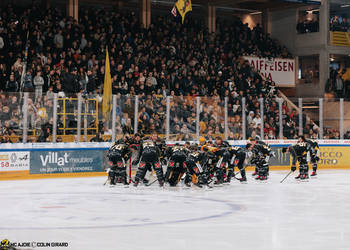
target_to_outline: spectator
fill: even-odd
[[[41,77],[41,73],[43,72],[39,71],[35,74],[37,75],[34,77],[35,95],[36,100],[38,97],[42,97],[42,93],[44,82],[44,80],[42,76]]]
[[[14,73],[12,72],[10,75],[9,79],[6,83],[6,88],[4,89],[8,92],[18,92],[19,88],[19,84],[18,81],[16,81]]]
[[[104,142],[104,140],[102,136],[102,134],[100,131],[96,136],[90,139],[90,142]]]
[[[28,69],[26,74],[24,78],[24,91],[27,92],[32,92],[33,90],[33,81],[31,71],[32,70]]]
[[[80,84],[79,79],[77,73],[77,68],[75,67],[73,67],[71,73],[68,73],[64,74],[63,81],[63,87],[65,94],[69,96],[73,96],[80,91]]]
[[[336,93],[338,98],[344,97],[343,96],[343,90],[344,84],[342,79],[340,75],[338,74],[336,77],[336,82],[335,80],[336,88]]]
[[[63,35],[62,34],[62,30],[59,30],[57,34],[55,34],[53,42],[55,44],[56,48],[61,49],[63,49],[64,41]]]

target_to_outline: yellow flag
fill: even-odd
[[[176,4],[177,9],[180,14],[182,18],[182,23],[184,22],[185,16],[188,13],[186,12],[192,11],[192,7],[191,0],[178,0]]]
[[[109,116],[112,109],[112,84],[110,71],[110,67],[108,51],[108,46],[106,50],[105,70],[104,84],[103,93],[103,99],[102,108],[103,116],[107,121],[109,118]]]

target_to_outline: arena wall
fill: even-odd
[[[2,144],[0,151],[0,180],[30,179],[47,178],[72,177],[82,177],[103,176],[107,175],[105,170],[107,166],[106,152],[112,143],[103,142],[105,143],[52,143]],[[320,156],[319,169],[350,169],[350,140],[319,140]],[[268,142],[275,153],[275,157],[271,157],[270,166],[270,170],[289,170],[291,160],[288,154],[282,154],[282,148],[297,142],[294,140],[273,140]],[[230,144],[243,147],[247,141],[230,141]],[[172,145],[177,142],[169,140],[168,145]],[[254,169],[251,167],[247,167],[248,171]]]

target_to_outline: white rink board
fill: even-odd
[[[256,182],[249,174],[247,184],[241,184],[236,181],[227,186],[218,187],[210,190],[174,188],[161,189],[155,184],[149,187],[129,188],[119,187],[111,188],[101,185],[106,181],[104,177],[64,179],[49,179],[18,181],[0,181],[1,215],[0,236],[14,242],[18,241],[53,242],[68,242],[70,247],[58,249],[85,249],[172,250],[210,250],[215,249],[226,250],[237,249],[282,250],[303,249],[311,250],[350,249],[350,170],[322,170],[317,177],[306,182],[297,182],[291,175],[283,184],[279,183],[288,171],[275,171],[270,173],[270,179],[265,183]]]

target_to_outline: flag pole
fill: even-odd
[[[27,34],[27,38],[26,42],[25,51],[24,63],[22,71],[20,86],[20,92],[23,92],[24,88],[24,80],[26,72],[27,64],[28,55],[28,51],[29,43],[28,44],[29,36],[29,30],[28,28]]]

